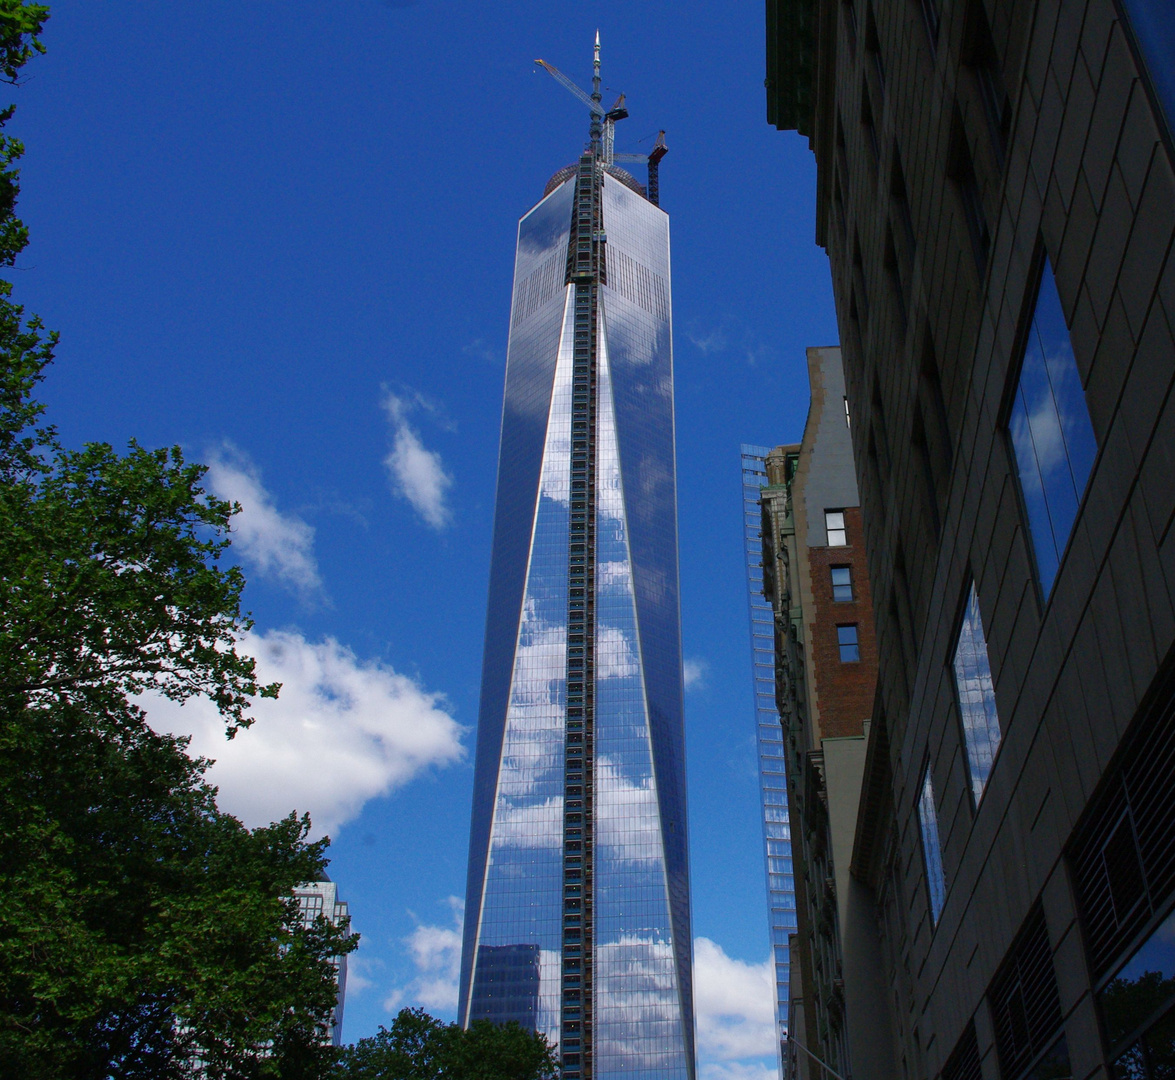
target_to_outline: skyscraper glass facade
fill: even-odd
[[[744,543],[747,571],[753,671],[753,686],[767,878],[769,926],[774,962],[777,1032],[782,1052],[787,1039],[790,974],[788,937],[797,927],[789,816],[786,787],[784,734],[775,698],[774,622],[772,605],[763,596],[763,580],[760,493],[767,481],[765,461],[770,448],[743,445],[741,452],[744,522]]]
[[[624,172],[604,164],[598,144],[519,222],[477,748],[460,999],[461,1020],[517,1020],[558,1044],[566,1080],[613,1077],[690,1080],[694,1074],[691,943],[685,795],[683,703],[678,583],[668,219]]]

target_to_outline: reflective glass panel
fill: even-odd
[[[648,711],[627,522],[626,484],[620,461],[608,344],[601,332],[597,426],[596,781],[596,938],[595,1067],[598,1076],[686,1077],[684,1020],[674,943]]]
[[[760,792],[766,857],[769,928],[775,967],[776,1032],[782,1054],[789,1029],[790,958],[787,937],[797,929],[795,890],[790,840],[776,838],[776,830],[787,828],[788,816],[784,731],[775,698],[775,668],[774,611],[763,592],[763,546],[760,534],[762,526],[760,495],[767,481],[765,460],[771,449],[744,444],[741,449],[744,547],[747,576],[753,665],[752,669],[759,766]]]
[[[1009,425],[1041,587],[1046,597],[1051,590],[1098,450],[1051,266],[1045,258]]]
[[[953,661],[957,694],[974,802],[979,804],[1002,737],[997,711],[986,642],[975,586],[971,583]]]
[[[667,1055],[655,1075],[662,1077],[690,1067],[693,1059],[692,968],[684,761],[684,726],[678,582],[668,215],[607,174],[603,184],[603,222],[606,232],[606,284],[600,289],[606,371],[601,371],[599,424],[606,422],[604,378],[610,395],[634,608],[633,625],[643,687],[652,770],[649,791],[657,806],[671,937],[632,946],[653,949],[656,955],[627,955],[623,960],[631,971],[643,966],[653,981],[663,980],[661,955],[669,949],[675,972],[678,1020],[658,1019],[640,1053]],[[599,572],[620,558],[619,546],[606,556],[605,545],[619,543],[603,524],[603,505],[598,536]],[[599,684],[601,693],[616,694],[618,718],[633,715],[619,700],[630,693],[618,684]],[[614,1065],[632,1077],[632,1066],[622,1066],[626,1035],[616,1027]],[[649,984],[650,1008],[665,1009],[666,982]],[[605,1033],[597,1019],[597,1056],[605,1052]],[[634,765],[641,754],[638,740],[628,743]],[[601,1057],[597,1057],[597,1077],[606,1075]],[[600,476],[604,475],[601,427]],[[602,697],[597,723],[604,725]],[[631,1008],[626,1023],[637,1019]],[[617,625],[627,617],[617,611]]]
[[[513,826],[528,818],[527,829],[548,830],[558,825],[557,807],[540,808],[548,794],[556,798],[557,779],[543,774],[549,759],[527,780],[518,756],[528,737],[558,753],[550,688],[541,687],[545,671],[554,672],[554,648],[542,639],[555,631],[558,592],[566,589],[566,551],[556,560],[550,547],[567,528],[566,509],[560,513],[551,494],[557,486],[553,460],[547,461],[550,439],[562,437],[552,423],[552,400],[557,362],[565,329],[567,292],[561,267],[566,258],[574,183],[567,182],[544,199],[520,220],[506,373],[476,755],[459,1011],[462,1022],[468,1019],[474,963],[484,897],[491,906],[486,948],[540,945],[540,980],[552,914],[535,915],[535,924],[512,933],[504,924],[510,891],[525,908],[516,880],[526,865],[525,847],[509,845]],[[479,1006],[490,1012],[504,1008],[491,969],[516,987],[528,965],[523,953],[488,953],[486,991]],[[556,578],[544,586],[532,574],[531,591],[526,595],[532,545],[536,541]],[[545,841],[533,847],[544,875],[558,871],[558,839],[553,856],[545,853]],[[498,872],[489,874],[491,825],[497,817],[501,827],[497,840]],[[514,788],[499,799],[499,766],[504,760]],[[540,1007],[529,989],[517,1004],[525,1018]],[[539,499],[540,479],[549,487],[543,507]],[[507,740],[507,713],[512,707],[514,724]],[[520,794],[531,780],[538,786],[528,794]],[[494,896],[484,895],[492,879]],[[556,891],[549,906],[559,905]],[[521,664],[515,654],[521,644]]]
[[[470,1018],[499,1022],[516,1021],[557,1041],[561,1006],[563,775],[568,589],[573,307],[568,293],[544,448],[522,613],[514,653],[514,668],[500,761],[472,984]]]
[[[1140,947],[1098,995],[1104,1021],[1107,1042],[1112,1052],[1118,1050],[1125,1039],[1138,1036],[1158,1015],[1165,1015],[1175,1003],[1175,912],[1172,912]],[[1158,1052],[1169,1055],[1171,1051],[1171,1023],[1169,1018],[1156,1036]],[[1140,1058],[1146,1056],[1142,1045],[1137,1043],[1131,1048]]]
[[[918,806],[919,820],[932,921],[936,924],[940,916],[945,900],[946,887],[941,854],[935,798],[929,765],[925,773]]]

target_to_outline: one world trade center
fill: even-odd
[[[613,125],[627,114],[622,97],[607,111],[601,104],[598,36],[590,97],[549,65],[542,65],[590,107],[590,142],[582,157],[553,176],[543,197],[519,223],[507,363],[478,736],[461,977],[460,1021],[518,1022],[558,1044],[564,1080],[693,1080],[695,1068],[677,541],[668,215],[657,206],[657,167],[665,149],[661,138],[647,158],[613,153]],[[648,160],[650,184],[645,188],[616,162]]]

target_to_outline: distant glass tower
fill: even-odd
[[[767,876],[769,923],[776,989],[776,1015],[781,1071],[789,1028],[790,959],[787,937],[797,931],[797,924],[787,795],[784,733],[775,698],[775,655],[773,607],[763,593],[761,490],[768,482],[765,463],[769,448],[743,444],[741,451],[744,524],[744,543],[747,571],[753,670],[753,684]]]
[[[622,100],[606,114],[600,104],[597,36],[590,147],[576,163],[554,175],[543,198],[519,224],[506,378],[476,762],[460,997],[460,1021],[514,1019],[559,1043],[565,1080],[693,1078],[695,1067],[678,579],[668,218],[633,177],[613,164],[611,125],[625,114]]]

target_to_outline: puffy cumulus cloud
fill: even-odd
[[[314,529],[299,518],[278,511],[269,492],[265,489],[256,465],[238,448],[226,441],[210,454],[206,479],[209,488],[218,498],[240,504],[241,512],[232,519],[233,550],[261,576],[271,578],[305,595],[320,592],[322,585],[313,551]]]
[[[283,684],[278,700],[256,699],[251,711],[255,723],[230,741],[225,739],[224,722],[210,702],[196,698],[182,706],[152,694],[140,700],[156,730],[191,735],[190,753],[215,760],[208,777],[219,788],[218,805],[253,827],[284,817],[292,810],[311,813],[315,836],[332,833],[359,813],[366,802],[400,787],[431,766],[445,766],[462,758],[461,728],[447,710],[446,699],[381,663],[363,660],[331,637],[314,644],[295,632],[245,633],[239,650],[256,658],[259,681]]]
[[[445,470],[440,454],[425,447],[418,433],[407,420],[414,408],[422,407],[435,412],[420,395],[405,398],[385,390],[382,404],[392,428],[392,448],[384,460],[394,491],[407,500],[427,524],[438,530],[445,528],[451,519],[451,512],[445,500],[454,478]]]
[[[706,1059],[730,1062],[777,1054],[777,1039],[774,1014],[775,987],[773,980],[773,965],[770,958],[759,964],[751,964],[729,957],[720,945],[705,937],[697,937],[694,943],[694,982],[699,1054]]]
[[[417,974],[407,985],[393,990],[383,1003],[387,1011],[394,1012],[405,1006],[421,1006],[432,1012],[453,1013],[457,1009],[464,907],[459,897],[451,896],[445,901],[452,914],[452,921],[447,925],[417,924],[413,932],[403,940]]]
[[[705,685],[705,679],[708,669],[708,664],[705,660],[686,658],[683,663],[684,686],[686,690],[699,689]]]

